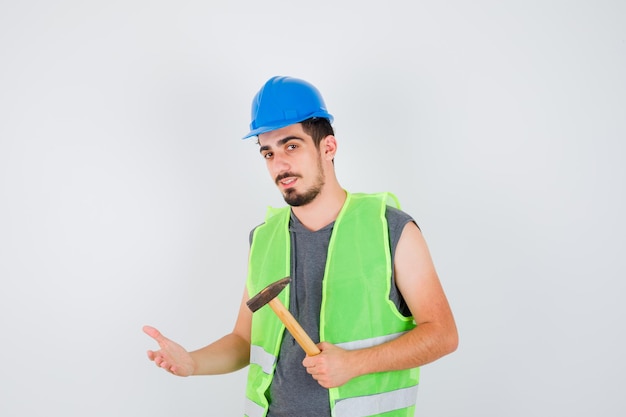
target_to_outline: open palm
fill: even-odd
[[[177,376],[189,376],[193,374],[195,369],[195,364],[190,354],[180,345],[162,335],[157,329],[150,326],[144,326],[143,330],[146,334],[154,339],[159,345],[160,349],[156,351],[148,350],[147,352],[148,358],[154,362],[158,366]]]

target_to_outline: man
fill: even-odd
[[[454,351],[459,343],[455,323],[422,234],[412,218],[397,208],[397,201],[392,194],[352,194],[343,189],[336,178],[334,165],[337,143],[331,124],[333,120],[319,91],[307,81],[289,77],[273,77],[265,83],[253,100],[251,130],[243,139],[256,136],[269,173],[288,205],[281,209],[270,209],[263,224],[252,232],[248,277],[236,324],[231,333],[203,348],[190,353],[148,325],[143,330],[159,343],[160,351],[148,351],[148,356],[158,366],[178,376],[218,374],[235,371],[249,364],[246,416],[356,416],[413,416],[419,376],[419,367]],[[245,303],[267,285],[288,275],[292,277],[291,285],[279,296],[322,352],[316,356],[306,356],[272,311],[265,307],[252,314]]]

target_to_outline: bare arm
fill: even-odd
[[[148,358],[158,366],[173,374],[180,376],[199,375],[209,375],[233,372],[249,364],[251,320],[251,312],[245,303],[249,297],[245,289],[234,330],[220,339],[198,350],[188,352],[180,345],[163,336],[157,329],[149,326],[144,326],[144,332],[156,340],[159,345],[160,349],[156,351],[148,351]]]
[[[252,313],[245,303],[249,298],[245,289],[240,306],[238,317],[233,332],[209,345],[201,349],[190,353],[196,364],[195,375],[206,375],[228,373],[241,369],[249,364],[251,324]]]
[[[406,369],[424,365],[456,350],[458,342],[458,334],[452,313],[438,277],[425,241],[420,231],[414,223],[410,223],[405,226],[396,250],[394,266],[396,283],[415,319],[417,327],[395,340],[370,348],[351,351],[347,351],[328,343],[320,343],[321,355],[305,358],[303,363],[314,378],[323,386],[328,388],[341,385],[357,376],[376,372]]]

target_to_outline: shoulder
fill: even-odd
[[[256,226],[250,231],[249,236],[249,242],[251,245],[255,234],[257,230],[269,227],[270,229],[276,227],[280,227],[290,221],[291,218],[293,217],[291,207],[287,206],[276,208],[272,207],[268,207],[264,221]]]
[[[259,224],[252,229],[251,230],[249,233],[249,245],[252,245],[254,234],[256,230],[257,229],[265,224],[265,222]]]
[[[407,223],[412,222],[417,226],[417,223],[413,217],[409,214],[400,209],[387,205],[386,210],[386,219],[388,223],[389,230],[393,232],[394,231],[399,230],[400,232],[403,230]]]

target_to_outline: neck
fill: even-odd
[[[337,182],[331,186],[323,189],[314,200],[304,206],[292,207],[292,211],[304,226],[309,230],[316,231],[335,221],[346,200],[346,192]]]

